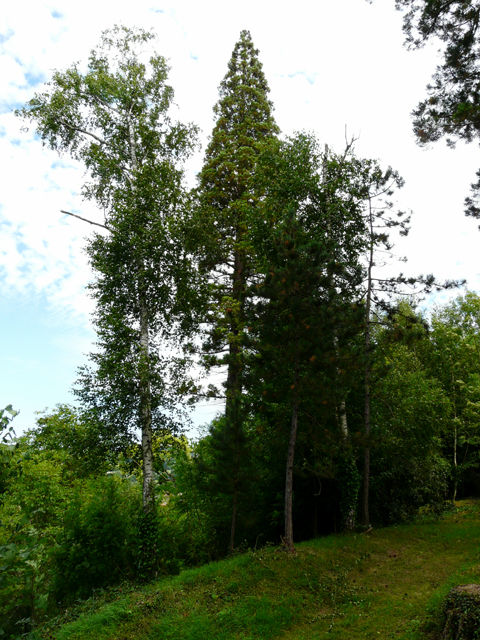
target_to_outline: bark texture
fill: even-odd
[[[140,360],[139,373],[140,417],[142,437],[142,457],[143,461],[142,465],[143,475],[143,507],[146,512],[149,508],[154,496],[153,491],[154,475],[152,441],[152,420],[149,358],[150,354],[148,317],[146,307],[141,303],[140,312]]]

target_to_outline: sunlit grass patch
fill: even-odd
[[[80,616],[76,622],[58,631],[55,637],[59,640],[69,639],[73,640],[86,638],[96,638],[100,640],[104,638],[111,638],[123,621],[130,619],[134,616],[134,606],[129,599],[125,599],[120,602],[107,605],[97,612],[87,615]]]

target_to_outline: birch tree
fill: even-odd
[[[86,166],[86,179],[80,191],[84,199],[94,202],[104,215],[103,223],[86,220],[102,228],[87,240],[86,250],[95,275],[90,291],[97,304],[94,319],[98,336],[97,351],[89,356],[94,366],[81,373],[79,395],[115,435],[130,439],[140,430],[143,456],[143,504],[146,512],[153,502],[152,428],[166,425],[173,400],[165,373],[170,361],[163,351],[164,342],[185,319],[179,300],[186,299],[190,264],[180,241],[178,218],[186,202],[182,182],[182,163],[196,143],[196,127],[171,121],[169,114],[174,92],[167,82],[169,68],[163,56],[143,53],[155,38],[153,32],[117,26],[103,33],[98,47],[90,52],[86,73],[77,62],[64,71],[54,71],[51,81],[15,114],[33,124],[43,144],[61,154],[65,152]]]

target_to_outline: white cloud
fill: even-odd
[[[44,149],[32,134],[21,133],[20,124],[11,114],[3,114],[1,121],[6,133],[0,140],[0,154],[2,165],[3,186],[0,207],[0,261],[1,287],[3,295],[31,295],[45,293],[52,304],[67,304],[75,314],[81,312],[86,316],[90,307],[86,302],[83,290],[85,283],[91,277],[83,251],[83,237],[87,230],[78,225],[64,222],[60,209],[71,205],[83,173],[80,168],[69,162],[59,162],[55,154]]]

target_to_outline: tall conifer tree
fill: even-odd
[[[199,178],[201,210],[206,229],[203,262],[210,272],[215,283],[212,299],[212,327],[206,349],[216,354],[208,360],[213,365],[227,364],[225,437],[222,441],[243,443],[242,411],[241,407],[244,333],[247,286],[252,273],[252,256],[249,239],[249,225],[259,194],[251,184],[259,155],[264,147],[279,131],[272,114],[273,106],[268,98],[269,88],[249,32],[243,30],[233,51],[226,74],[219,87],[219,100],[214,108],[216,121]],[[234,491],[230,549],[233,549],[237,498],[237,483],[233,481]],[[243,446],[233,447],[234,455],[242,456]],[[238,460],[232,460],[232,474],[238,467]]]
[[[227,329],[228,355],[219,363],[228,363],[227,396],[227,414],[241,390],[241,333],[247,281],[251,273],[251,261],[249,253],[248,221],[259,194],[252,188],[252,178],[258,157],[265,143],[279,132],[272,115],[273,105],[268,98],[269,88],[249,32],[244,30],[234,48],[227,72],[219,87],[219,100],[214,109],[216,121],[199,178],[202,212],[209,231],[209,244],[205,248],[206,263],[214,273],[217,286],[215,292],[216,306],[225,312],[216,313],[217,323]],[[213,333],[217,341],[224,331],[217,331]]]

